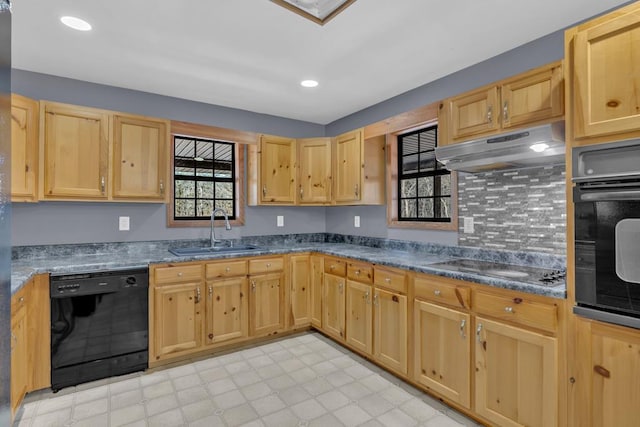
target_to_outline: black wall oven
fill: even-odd
[[[575,292],[576,302],[575,313],[587,317],[640,329],[640,139],[622,142],[601,144],[573,149],[573,180],[576,184],[573,190],[573,198],[575,209]]]

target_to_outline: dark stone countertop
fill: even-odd
[[[382,248],[378,238],[367,242],[360,239],[322,239],[326,241],[295,241],[279,238],[258,238],[242,243],[254,243],[262,248],[245,253],[224,253],[195,256],[175,256],[168,251],[168,247],[206,246],[206,242],[202,241],[113,243],[109,244],[65,245],[14,248],[11,288],[12,294],[16,292],[34,275],[45,273],[72,273],[116,269],[145,267],[150,264],[159,263],[210,260],[251,256],[276,255],[311,251],[424,273],[432,274],[508,289],[557,298],[566,298],[566,284],[562,283],[555,286],[545,286],[517,280],[510,280],[468,272],[458,272],[432,266],[432,264],[459,258],[473,258],[496,262],[552,268],[564,268],[559,257],[531,254],[524,254],[426,244],[409,243],[405,245],[396,241],[386,241]],[[343,240],[343,242],[334,242],[325,240]],[[365,243],[374,243],[370,247]]]

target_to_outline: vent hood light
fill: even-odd
[[[79,18],[71,16],[64,16],[59,19],[63,24],[73,29],[80,31],[89,31],[93,28],[89,23]]]
[[[532,145],[531,144],[529,148],[535,152],[539,153],[544,152],[548,147],[549,149],[549,145],[545,143],[536,143]]]
[[[301,86],[309,88],[317,87],[319,83],[317,81],[313,80],[304,80],[300,82]]]

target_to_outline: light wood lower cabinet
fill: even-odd
[[[323,307],[322,328],[324,332],[340,341],[344,341],[345,337],[345,278],[331,274],[325,273],[323,285]],[[327,268],[325,259],[325,269]]]
[[[180,353],[199,348],[201,344],[201,334],[202,328],[201,312],[203,308],[201,302],[203,291],[201,282],[188,282],[155,287],[154,292],[153,322],[155,327],[153,348],[156,359],[174,353]]]
[[[209,344],[214,344],[248,336],[248,284],[246,276],[238,277],[207,282],[207,292],[205,313],[206,313],[205,343]]]
[[[299,327],[311,325],[311,300],[312,292],[311,285],[312,275],[310,256],[306,254],[304,255],[292,255],[290,258],[290,267],[291,317],[292,327]]]
[[[408,307],[407,296],[398,293],[376,288],[374,290],[374,357],[382,364],[399,373],[407,375],[407,325]]]
[[[349,279],[346,284],[346,340],[347,344],[364,353],[369,354],[373,353],[373,308],[372,304],[373,292],[373,288],[371,285],[357,282]]]
[[[311,278],[311,301],[310,314],[312,327],[313,326],[317,328],[322,328],[323,287],[324,269],[324,258],[319,255],[310,255],[310,266],[311,270],[310,274]]]
[[[471,406],[471,322],[470,315],[466,313],[427,302],[415,300],[414,305],[414,339],[415,380],[420,384],[435,391],[450,400],[467,408]]]
[[[476,320],[475,368],[475,410],[479,415],[500,426],[557,426],[558,378],[557,346],[556,339],[542,334],[478,316]]]
[[[28,385],[28,364],[27,366],[28,353],[27,310],[24,292],[19,292],[12,298],[11,307],[12,311],[11,316],[11,382],[10,387],[11,411],[13,416],[27,391]]]
[[[250,276],[250,295],[249,299],[250,321],[250,336],[260,336],[269,334],[284,329],[285,325],[284,316],[284,274],[281,272],[270,273]]]

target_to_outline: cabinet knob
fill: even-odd
[[[271,263],[267,263],[266,266],[268,268],[272,267],[271,266]]]
[[[441,291],[439,290],[434,290],[434,294],[435,296],[439,296],[441,295]]]
[[[366,291],[363,297],[364,298],[366,303],[369,304],[369,295],[370,295],[369,291]]]
[[[159,184],[160,194],[164,195],[164,184],[163,180],[160,180]]]
[[[208,292],[209,296],[212,296],[213,292],[213,287],[210,285],[208,288]]]
[[[356,276],[359,276],[360,274],[360,270],[356,270],[355,273]]]
[[[226,267],[225,270],[225,272],[228,272],[226,273],[230,272],[230,267]]]
[[[492,106],[488,106],[487,109],[487,114],[486,119],[487,117],[487,123],[491,124],[493,119],[492,112]]]
[[[505,101],[503,105],[503,121],[506,122],[507,122],[509,118],[508,113],[508,101]]]
[[[263,197],[266,197],[267,191],[266,186],[263,186],[262,193],[263,193]]]
[[[196,304],[200,302],[201,296],[201,294],[200,287],[197,287],[195,291],[196,294],[195,298],[195,302]]]
[[[100,184],[101,188],[101,192],[104,196],[105,193],[106,183],[105,177],[103,175],[101,178]]]
[[[24,297],[21,297],[17,300],[21,303],[25,302],[24,301]]]
[[[460,335],[463,339],[466,338],[465,328],[466,324],[466,319],[462,319],[459,327]]]
[[[514,311],[512,307],[508,306],[504,308],[504,311],[507,313],[513,313]]]
[[[334,270],[335,268],[334,264],[333,266],[332,264],[330,267],[330,270]]]
[[[177,275],[178,277],[182,277],[183,276],[183,272],[178,272]]]
[[[378,293],[374,294],[373,299],[373,304],[374,306],[378,306],[378,294],[376,294]]]
[[[256,292],[256,283],[255,281],[251,281],[252,291],[255,292]]]
[[[355,197],[359,197],[359,188],[358,184],[355,184],[354,192],[355,196]]]
[[[479,343],[481,343],[481,332],[483,327],[481,323],[477,325],[476,332],[476,338]]]
[[[386,284],[387,283],[391,283],[391,279],[388,277],[386,278],[385,279]]]
[[[300,185],[300,189],[299,191],[301,201],[303,199],[304,191],[302,185]]]

